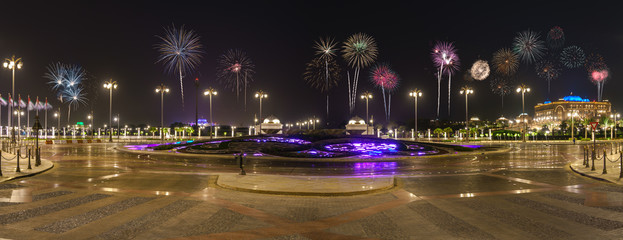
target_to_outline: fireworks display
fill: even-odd
[[[340,76],[340,71],[341,71],[339,66],[334,58],[328,59],[324,59],[321,57],[316,57],[310,62],[306,64],[306,70],[303,76],[304,79],[308,84],[324,93],[328,92],[333,87],[337,86]]]
[[[376,59],[378,54],[377,44],[374,38],[364,33],[357,33],[350,36],[343,44],[342,55],[350,67],[354,70],[351,82],[351,78],[350,73],[347,73],[348,78],[349,102],[349,109],[351,113],[354,111],[357,95],[358,82],[360,69],[367,67],[373,63]]]
[[[477,60],[472,66],[470,70],[471,75],[473,79],[477,80],[481,80],[480,81],[485,79],[489,76],[490,72],[490,68],[488,63],[486,62],[488,61],[481,60]]]
[[[576,68],[581,66],[585,63],[586,57],[583,50],[580,47],[576,46],[571,46],[564,48],[562,52],[560,57],[560,61],[565,67],[570,68]]]
[[[513,48],[514,52],[518,54],[519,58],[526,63],[531,63],[541,59],[545,53],[546,49],[542,40],[540,40],[540,34],[529,30],[525,31],[519,32],[515,38],[514,37]]]
[[[57,91],[57,95],[59,96],[59,101],[69,103],[68,110],[68,123],[70,120],[72,106],[76,109],[81,104],[86,104],[86,94],[83,90],[83,81],[86,80],[86,71],[81,66],[77,65],[57,63],[47,66],[48,72],[43,76],[51,81],[47,83],[51,85],[53,90]],[[47,107],[42,105],[44,110]]]
[[[451,77],[453,73],[459,69],[460,65],[460,60],[458,56],[457,51],[453,43],[449,42],[445,42],[441,41],[436,43],[431,53],[432,60],[434,65],[438,70],[437,79],[438,77],[438,93],[437,116],[439,116],[440,100],[440,91],[441,79],[444,74],[448,76],[448,113],[450,113],[451,87]]]
[[[183,24],[179,29],[174,26],[169,27],[165,27],[165,35],[157,37],[162,41],[155,46],[160,55],[157,62],[164,62],[167,72],[179,74],[182,105],[184,104],[183,81],[183,76],[197,68],[200,63],[203,52],[199,37],[194,31],[184,29]]]
[[[321,38],[317,41],[316,41],[314,45],[314,49],[316,49],[316,55],[322,58],[323,59],[327,59],[332,58],[336,56],[337,48],[337,42],[336,42],[331,38],[326,37],[328,38]]]
[[[383,99],[386,117],[386,121],[389,121],[391,113],[391,94],[397,87],[400,79],[397,73],[392,70],[388,64],[382,63],[374,66],[370,73],[370,79],[376,86],[381,88],[382,92]],[[386,91],[388,92],[388,96],[386,98]]]
[[[547,35],[546,42],[548,48],[552,50],[557,50],[561,49],[564,45],[565,41],[565,37],[564,32],[562,28],[558,26],[554,26],[554,27],[550,29]]]
[[[337,49],[337,43],[331,38],[327,37],[325,38],[321,38],[315,42],[314,47],[316,50],[316,54],[319,60],[323,60],[324,64],[324,87],[320,88],[322,93],[326,93],[326,113],[328,119],[329,111],[329,96],[328,92],[333,86],[337,85],[337,83],[339,76],[332,76],[334,83],[330,83],[330,75],[339,74],[340,71],[338,66],[334,59],[336,55]],[[312,72],[318,71],[314,68],[318,62],[314,63],[315,60],[312,60],[312,62],[308,64],[306,70],[306,74],[316,75]],[[319,79],[313,79],[315,78],[308,75],[306,80],[309,83],[315,82]],[[331,60],[333,66],[328,66]],[[314,87],[318,88],[317,86]]]
[[[599,54],[591,53],[586,59],[585,63],[585,67],[588,72],[591,73],[595,71],[598,71],[607,69],[607,66],[603,57]]]
[[[220,56],[218,60],[217,71],[217,79],[228,88],[232,89],[232,91],[236,92],[237,99],[242,91],[245,98],[245,110],[246,108],[246,94],[249,83],[253,81],[253,76],[255,67],[252,61],[243,50],[235,49],[230,49]]]
[[[559,67],[555,64],[555,62],[545,59],[540,61],[535,65],[535,68],[537,75],[541,78],[546,80],[548,85],[548,96],[550,92],[550,87],[551,81],[559,77],[561,71]]]
[[[518,69],[519,63],[518,55],[514,52],[507,48],[504,48],[497,51],[493,54],[492,63],[494,67],[496,72],[504,75],[509,76],[515,73]]]
[[[490,87],[492,92],[497,95],[501,97],[501,110],[503,113],[504,101],[504,96],[508,95],[511,91],[511,83],[508,78],[508,77],[500,75],[501,76],[495,76],[490,82]]]

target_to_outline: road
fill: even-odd
[[[580,147],[572,145],[514,144],[509,152],[495,154],[423,158],[382,163],[312,163],[260,160],[247,162],[247,174],[268,174],[330,176],[353,175],[396,175],[399,185],[391,190],[366,195],[331,197],[310,197],[248,193],[219,188],[214,183],[218,173],[234,173],[238,170],[233,159],[172,158],[167,156],[130,154],[113,150],[114,144],[74,145],[46,145],[42,157],[56,163],[53,169],[40,175],[0,184],[0,238],[13,239],[545,239],[591,238],[620,239],[623,234],[623,187],[582,177],[571,172],[566,166],[570,161],[581,157]]]

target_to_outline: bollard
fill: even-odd
[[[610,145],[610,154],[612,155],[613,154],[612,150],[613,146],[612,148],[612,142]]]
[[[21,171],[19,163],[20,157],[19,153],[20,155],[20,151],[18,148],[17,153],[17,157],[16,155],[17,161],[16,173],[17,172],[21,172]]]
[[[26,169],[32,169],[31,164],[31,149],[28,149],[28,168]]]
[[[41,165],[40,152],[40,148],[42,147],[38,147],[36,150],[35,156],[36,158],[35,163],[36,161],[35,166],[39,166]]]
[[[595,171],[595,163],[596,153],[594,147],[591,153],[592,162],[591,171]]]
[[[619,179],[623,178],[623,152],[619,152],[620,156],[620,174]]]
[[[607,174],[606,163],[606,151],[604,148],[603,157],[603,169],[602,174]]]
[[[589,162],[588,159],[588,149],[585,145],[584,148],[584,152],[583,156],[584,154],[583,165],[587,167],[588,167],[589,164],[587,163]]]
[[[0,148],[0,176],[4,176],[2,174],[1,159],[2,161],[2,151]]]

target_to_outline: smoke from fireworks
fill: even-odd
[[[548,85],[548,95],[549,97],[550,89],[550,84],[551,80],[553,80],[559,77],[560,73],[560,68],[552,61],[545,59],[538,62],[535,67],[536,72],[539,77],[546,80]]]
[[[323,93],[327,93],[330,89],[338,85],[338,83],[340,76],[340,68],[335,59],[326,59],[326,60],[321,57],[316,57],[310,62],[306,64],[306,70],[303,76],[304,80],[310,85],[314,88],[318,89]],[[328,71],[328,79],[326,74]]]
[[[487,62],[488,61],[481,60],[477,60],[472,66],[470,70],[471,76],[476,80],[480,80],[480,81],[485,79],[489,76],[490,70],[489,66]]]
[[[438,68],[438,72],[437,76],[438,80],[438,97],[437,112],[437,116],[439,116],[440,100],[440,90],[441,78],[444,73],[448,76],[448,113],[450,113],[451,89],[451,77],[454,72],[459,70],[460,64],[460,60],[458,56],[457,51],[453,43],[440,41],[436,43],[432,50],[431,55],[433,62],[434,66]]]
[[[184,104],[183,79],[184,75],[195,70],[200,63],[203,52],[199,37],[194,31],[184,29],[183,25],[178,29],[173,25],[170,27],[165,27],[165,32],[164,36],[157,36],[161,41],[161,43],[157,44],[156,48],[160,55],[157,62],[163,62],[167,72],[179,74],[181,95],[182,101],[182,107]]]
[[[518,69],[519,63],[518,55],[506,47],[495,52],[493,56],[492,62],[496,71],[497,72],[504,75],[509,76],[515,73]]]
[[[237,99],[239,98],[239,94],[243,92],[245,99],[245,110],[246,108],[246,94],[249,83],[253,81],[254,67],[255,67],[252,61],[243,50],[236,49],[230,49],[219,57],[216,71],[217,73],[217,79],[227,87],[232,89],[236,94]]]
[[[356,100],[359,75],[360,69],[367,67],[376,60],[378,53],[377,45],[374,38],[364,33],[356,33],[347,38],[347,39],[343,44],[342,55],[350,67],[353,68],[353,73],[352,80],[349,72],[348,75],[349,105],[350,114],[354,111]]]
[[[586,57],[583,50],[580,47],[576,46],[571,46],[563,49],[563,50],[560,57],[560,61],[565,67],[570,68],[576,68],[581,66],[585,63]]]
[[[400,79],[397,73],[392,70],[388,64],[382,63],[374,66],[370,73],[370,79],[376,86],[381,88],[382,92],[383,99],[386,117],[386,121],[389,121],[391,113],[391,94],[397,87]],[[388,92],[388,96],[386,99],[386,90]]]
[[[514,52],[518,54],[519,58],[526,63],[530,64],[531,63],[542,58],[546,50],[542,40],[540,40],[540,34],[529,30],[525,31],[519,32],[515,38],[514,37],[513,48]]]
[[[558,26],[554,26],[554,27],[550,29],[547,35],[546,41],[547,45],[548,48],[552,50],[558,50],[564,46],[565,41],[565,37],[564,32],[562,28]]]

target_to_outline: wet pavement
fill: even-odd
[[[221,188],[216,185],[217,175],[238,173],[239,169],[233,157],[225,159],[130,154],[114,150],[112,144],[68,145],[45,146],[42,157],[55,163],[55,168],[41,174],[0,184],[0,238],[13,239],[368,239],[583,239],[589,238],[620,239],[623,235],[623,187],[583,177],[569,170],[568,164],[582,159],[582,149],[579,145],[512,144],[510,152],[480,155],[435,157],[379,162],[369,161],[336,163],[292,162],[281,160],[254,160],[247,162],[246,172],[250,175],[330,176],[334,179],[343,176],[396,176],[398,186],[390,190],[355,196],[300,196],[251,193]]]

